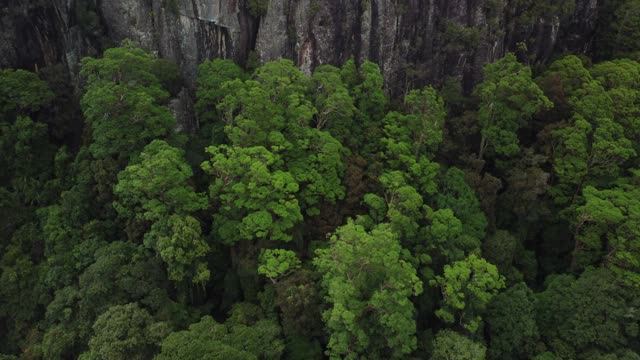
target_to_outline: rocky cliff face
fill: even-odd
[[[285,57],[293,60],[307,73],[320,64],[340,64],[352,56],[359,61],[370,60],[380,63],[390,93],[398,96],[411,87],[428,83],[441,84],[448,77],[461,78],[468,89],[478,79],[482,65],[500,57],[507,51],[516,51],[523,62],[538,63],[547,61],[554,51],[589,52],[592,34],[597,18],[598,0],[539,0],[550,5],[537,10],[521,0],[0,0],[0,65],[30,69],[62,62],[75,74],[80,57],[98,54],[104,47],[126,38],[134,39],[162,56],[176,61],[182,68],[188,87],[194,87],[198,64],[207,59],[217,57],[232,58],[241,63],[251,57],[266,61]],[[564,7],[549,13],[549,7]]]

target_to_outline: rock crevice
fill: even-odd
[[[249,0],[53,0],[49,1],[5,0],[0,9],[0,19],[3,31],[0,35],[0,65],[24,68],[64,63],[72,75],[77,73],[77,63],[83,56],[99,54],[101,50],[126,38],[130,38],[178,63],[189,88],[195,87],[198,64],[207,59],[218,57],[231,58],[243,64],[253,52],[262,62],[283,58],[293,59],[306,74],[321,64],[341,64],[352,56],[359,62],[370,60],[379,64],[384,74],[388,91],[393,95],[402,95],[408,88],[429,83],[439,85],[449,77],[461,79],[468,88],[478,81],[482,66],[502,56],[507,51],[517,51],[522,60],[531,63],[545,63],[555,51],[588,53],[597,18],[598,0],[576,0],[571,12],[563,17],[541,14],[525,23],[519,20],[519,9],[508,0],[266,0],[266,12],[257,17],[249,10]]]

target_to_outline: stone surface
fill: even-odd
[[[194,89],[198,64],[207,59],[218,57],[231,58],[243,64],[252,53],[262,61],[289,58],[295,61],[305,73],[311,73],[316,66],[323,64],[341,64],[352,56],[358,61],[371,60],[379,64],[385,77],[388,92],[397,97],[410,88],[427,84],[441,85],[449,76],[462,80],[467,90],[480,79],[482,65],[503,56],[506,51],[522,50],[521,42],[526,44],[526,53],[518,54],[520,58],[531,63],[546,62],[554,51],[589,52],[593,33],[597,19],[598,0],[576,0],[575,11],[564,18],[542,17],[525,26],[512,21],[514,10],[509,0],[263,0],[269,4],[265,15],[257,18],[251,15],[247,0],[0,0],[0,65],[30,69],[63,62],[74,76],[79,61],[83,56],[99,54],[106,46],[111,46],[126,38],[133,39],[162,56],[176,61],[181,68],[188,88]],[[77,11],[79,5],[95,8],[100,25],[92,29],[86,29],[79,25]],[[478,38],[468,43],[454,41],[455,30],[471,28]]]

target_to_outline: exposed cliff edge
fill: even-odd
[[[549,6],[563,6],[550,17],[542,10],[518,7],[523,1],[507,0],[67,0],[1,0],[0,66],[18,67],[31,69],[62,62],[75,74],[80,57],[97,54],[106,46],[128,37],[156,51],[159,55],[176,61],[180,65],[188,87],[194,86],[198,64],[208,58],[225,57],[244,63],[249,57],[267,61],[284,57],[292,59],[307,73],[319,64],[340,64],[352,56],[361,61],[368,59],[380,64],[390,92],[397,95],[402,94],[406,88],[431,83],[440,84],[449,76],[461,78],[468,87],[478,79],[482,65],[500,57],[508,50],[517,52],[521,60],[536,63],[546,62],[554,52],[589,53],[592,35],[597,20],[598,0],[551,1]]]

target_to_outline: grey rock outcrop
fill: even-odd
[[[226,57],[244,63],[250,55],[266,61],[282,58],[292,58],[307,74],[320,64],[341,64],[352,56],[359,61],[372,60],[381,66],[389,93],[400,95],[410,87],[431,83],[440,84],[448,77],[460,78],[468,89],[479,79],[481,66],[500,57],[507,51],[520,51],[519,56],[530,63],[547,61],[554,51],[589,52],[591,39],[597,18],[598,0],[577,0],[572,12],[564,16],[546,17],[544,13],[526,25],[512,21],[514,6],[506,0],[253,0],[266,6],[266,12],[257,17],[252,14],[247,0],[3,0],[0,6],[0,66],[31,68],[62,62],[75,74],[79,60],[82,56],[99,54],[102,49],[128,37],[180,64],[188,88],[194,88],[198,64],[209,58]],[[81,24],[86,13],[79,13],[78,9],[90,9],[98,19],[89,30]]]

